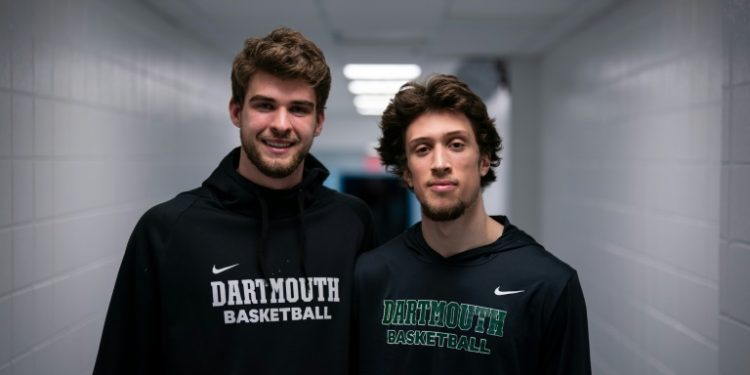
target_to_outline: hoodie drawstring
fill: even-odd
[[[261,211],[261,232],[259,238],[259,242],[258,249],[256,253],[261,275],[264,279],[268,277],[269,273],[266,267],[266,251],[269,234],[269,218],[268,207],[265,199],[260,198],[259,200]]]
[[[302,277],[307,277],[305,257],[306,255],[306,250],[305,246],[306,240],[306,231],[304,217],[304,202],[306,190],[300,189],[299,193],[297,197],[298,209],[298,217],[300,228],[298,237],[300,242],[299,246],[300,254],[299,253],[300,259]]]

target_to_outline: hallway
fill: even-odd
[[[504,214],[578,271],[587,302],[594,374],[750,374],[750,258],[750,14],[750,0],[725,0],[539,1],[500,18],[484,1],[443,2],[421,15],[418,10],[433,3],[421,1],[402,5],[407,18],[393,7],[371,5],[364,15],[335,1],[306,2],[293,12],[287,0],[270,5],[242,4],[253,11],[233,12],[227,1],[213,12],[200,0],[187,2],[67,0],[2,1],[0,8],[0,375],[91,373],[111,291],[128,237],[139,217],[151,206],[199,185],[238,139],[227,115],[231,53],[243,43],[236,35],[260,35],[285,22],[319,42],[331,64],[334,82],[323,132],[311,150],[333,171],[327,183],[340,189],[339,177],[349,174],[382,175],[382,171],[366,169],[369,149],[378,136],[377,117],[357,114],[342,71],[345,63],[362,62],[379,50],[379,63],[420,63],[423,75],[458,72],[472,62],[505,64],[509,79],[509,108],[497,99],[499,77],[464,77],[472,85],[491,83],[486,99],[497,116],[505,145],[497,186],[484,192],[498,214]],[[414,25],[413,34],[367,37],[368,27],[380,26],[374,14],[393,22],[393,35],[404,25]],[[353,34],[359,15],[363,35]],[[521,35],[516,39],[502,39],[503,32]],[[221,21],[221,9],[235,15]]]

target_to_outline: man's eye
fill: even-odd
[[[462,150],[464,147],[465,146],[463,142],[452,142],[450,145],[451,149],[456,150]]]
[[[425,146],[420,146],[416,148],[415,148],[414,152],[418,155],[425,155],[429,150],[429,148]]]
[[[259,103],[255,103],[253,107],[258,110],[263,111],[269,111],[273,109],[274,107],[271,103],[263,102],[257,102]]]
[[[290,112],[295,114],[304,115],[308,114],[312,111],[307,107],[303,106],[293,106],[290,108]]]

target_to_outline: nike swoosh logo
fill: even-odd
[[[214,275],[216,275],[226,271],[239,265],[239,263],[217,269],[215,265],[213,267],[212,271]]]
[[[520,293],[524,292],[524,290],[510,291],[501,291],[499,286],[494,290],[494,294],[497,296],[509,295],[514,294]]]

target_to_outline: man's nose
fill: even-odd
[[[283,133],[290,131],[292,127],[291,119],[291,115],[289,113],[285,108],[282,107],[277,110],[275,115],[271,124],[271,128],[276,132]]]
[[[441,147],[437,147],[434,149],[432,162],[431,169],[435,174],[441,175],[450,172],[451,167],[450,163],[450,159],[446,152],[445,148]]]

